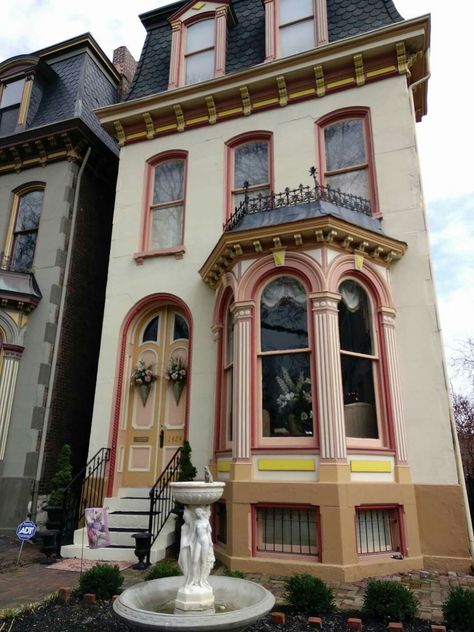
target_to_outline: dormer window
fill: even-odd
[[[19,113],[22,100],[25,82],[24,76],[23,78],[3,83],[0,83],[0,135],[13,133],[18,125]]]
[[[185,84],[187,85],[210,79],[214,77],[215,65],[215,25],[213,19],[206,19],[191,24],[186,30],[185,77]]]
[[[229,20],[234,21],[234,15],[229,4],[229,0],[223,0],[215,2],[191,2],[186,5],[169,19],[172,30],[172,37],[169,84],[169,89],[172,89],[205,81],[224,75],[225,71],[227,26]]]

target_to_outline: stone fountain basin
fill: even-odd
[[[170,483],[171,492],[175,500],[185,505],[209,505],[214,503],[222,497],[225,485],[225,482],[217,482],[207,483],[203,481],[192,481],[188,482],[176,482]]]
[[[211,614],[192,613],[188,614],[166,614],[152,611],[175,599],[178,589],[183,585],[183,577],[171,577],[148,581],[133,586],[125,590],[114,602],[113,609],[116,615],[130,624],[146,630],[161,631],[175,629],[184,632],[233,631],[242,632],[250,625],[271,610],[275,602],[274,596],[261,585],[245,580],[221,576],[211,576],[208,580],[213,589],[217,605],[221,603],[234,605],[236,610]]]

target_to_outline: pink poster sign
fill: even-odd
[[[85,508],[85,521],[87,530],[87,534],[90,548],[95,548],[106,547],[110,545],[110,537],[108,525],[108,517],[106,508],[101,507],[99,508]]]

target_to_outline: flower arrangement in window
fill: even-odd
[[[132,373],[131,380],[131,384],[139,388],[140,390],[140,394],[143,406],[145,406],[151,389],[152,383],[157,380],[157,375],[152,372],[152,365],[147,366],[143,360],[139,360],[136,365],[135,371]]]
[[[281,368],[282,377],[277,376],[277,381],[281,391],[277,399],[278,408],[281,413],[288,413],[288,421],[290,433],[300,435],[305,434],[312,435],[312,402],[311,381],[309,377],[305,377],[304,372],[300,372],[297,379],[293,379],[286,367]]]
[[[187,379],[187,367],[182,357],[177,356],[175,357],[171,357],[166,371],[164,377],[172,384],[174,396],[177,404],[178,404]]]

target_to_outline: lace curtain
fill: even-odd
[[[304,289],[300,283],[297,280],[290,277],[281,277],[267,286],[262,294],[261,303],[268,308],[273,308],[284,299],[290,299],[303,306],[306,302],[306,294]]]

